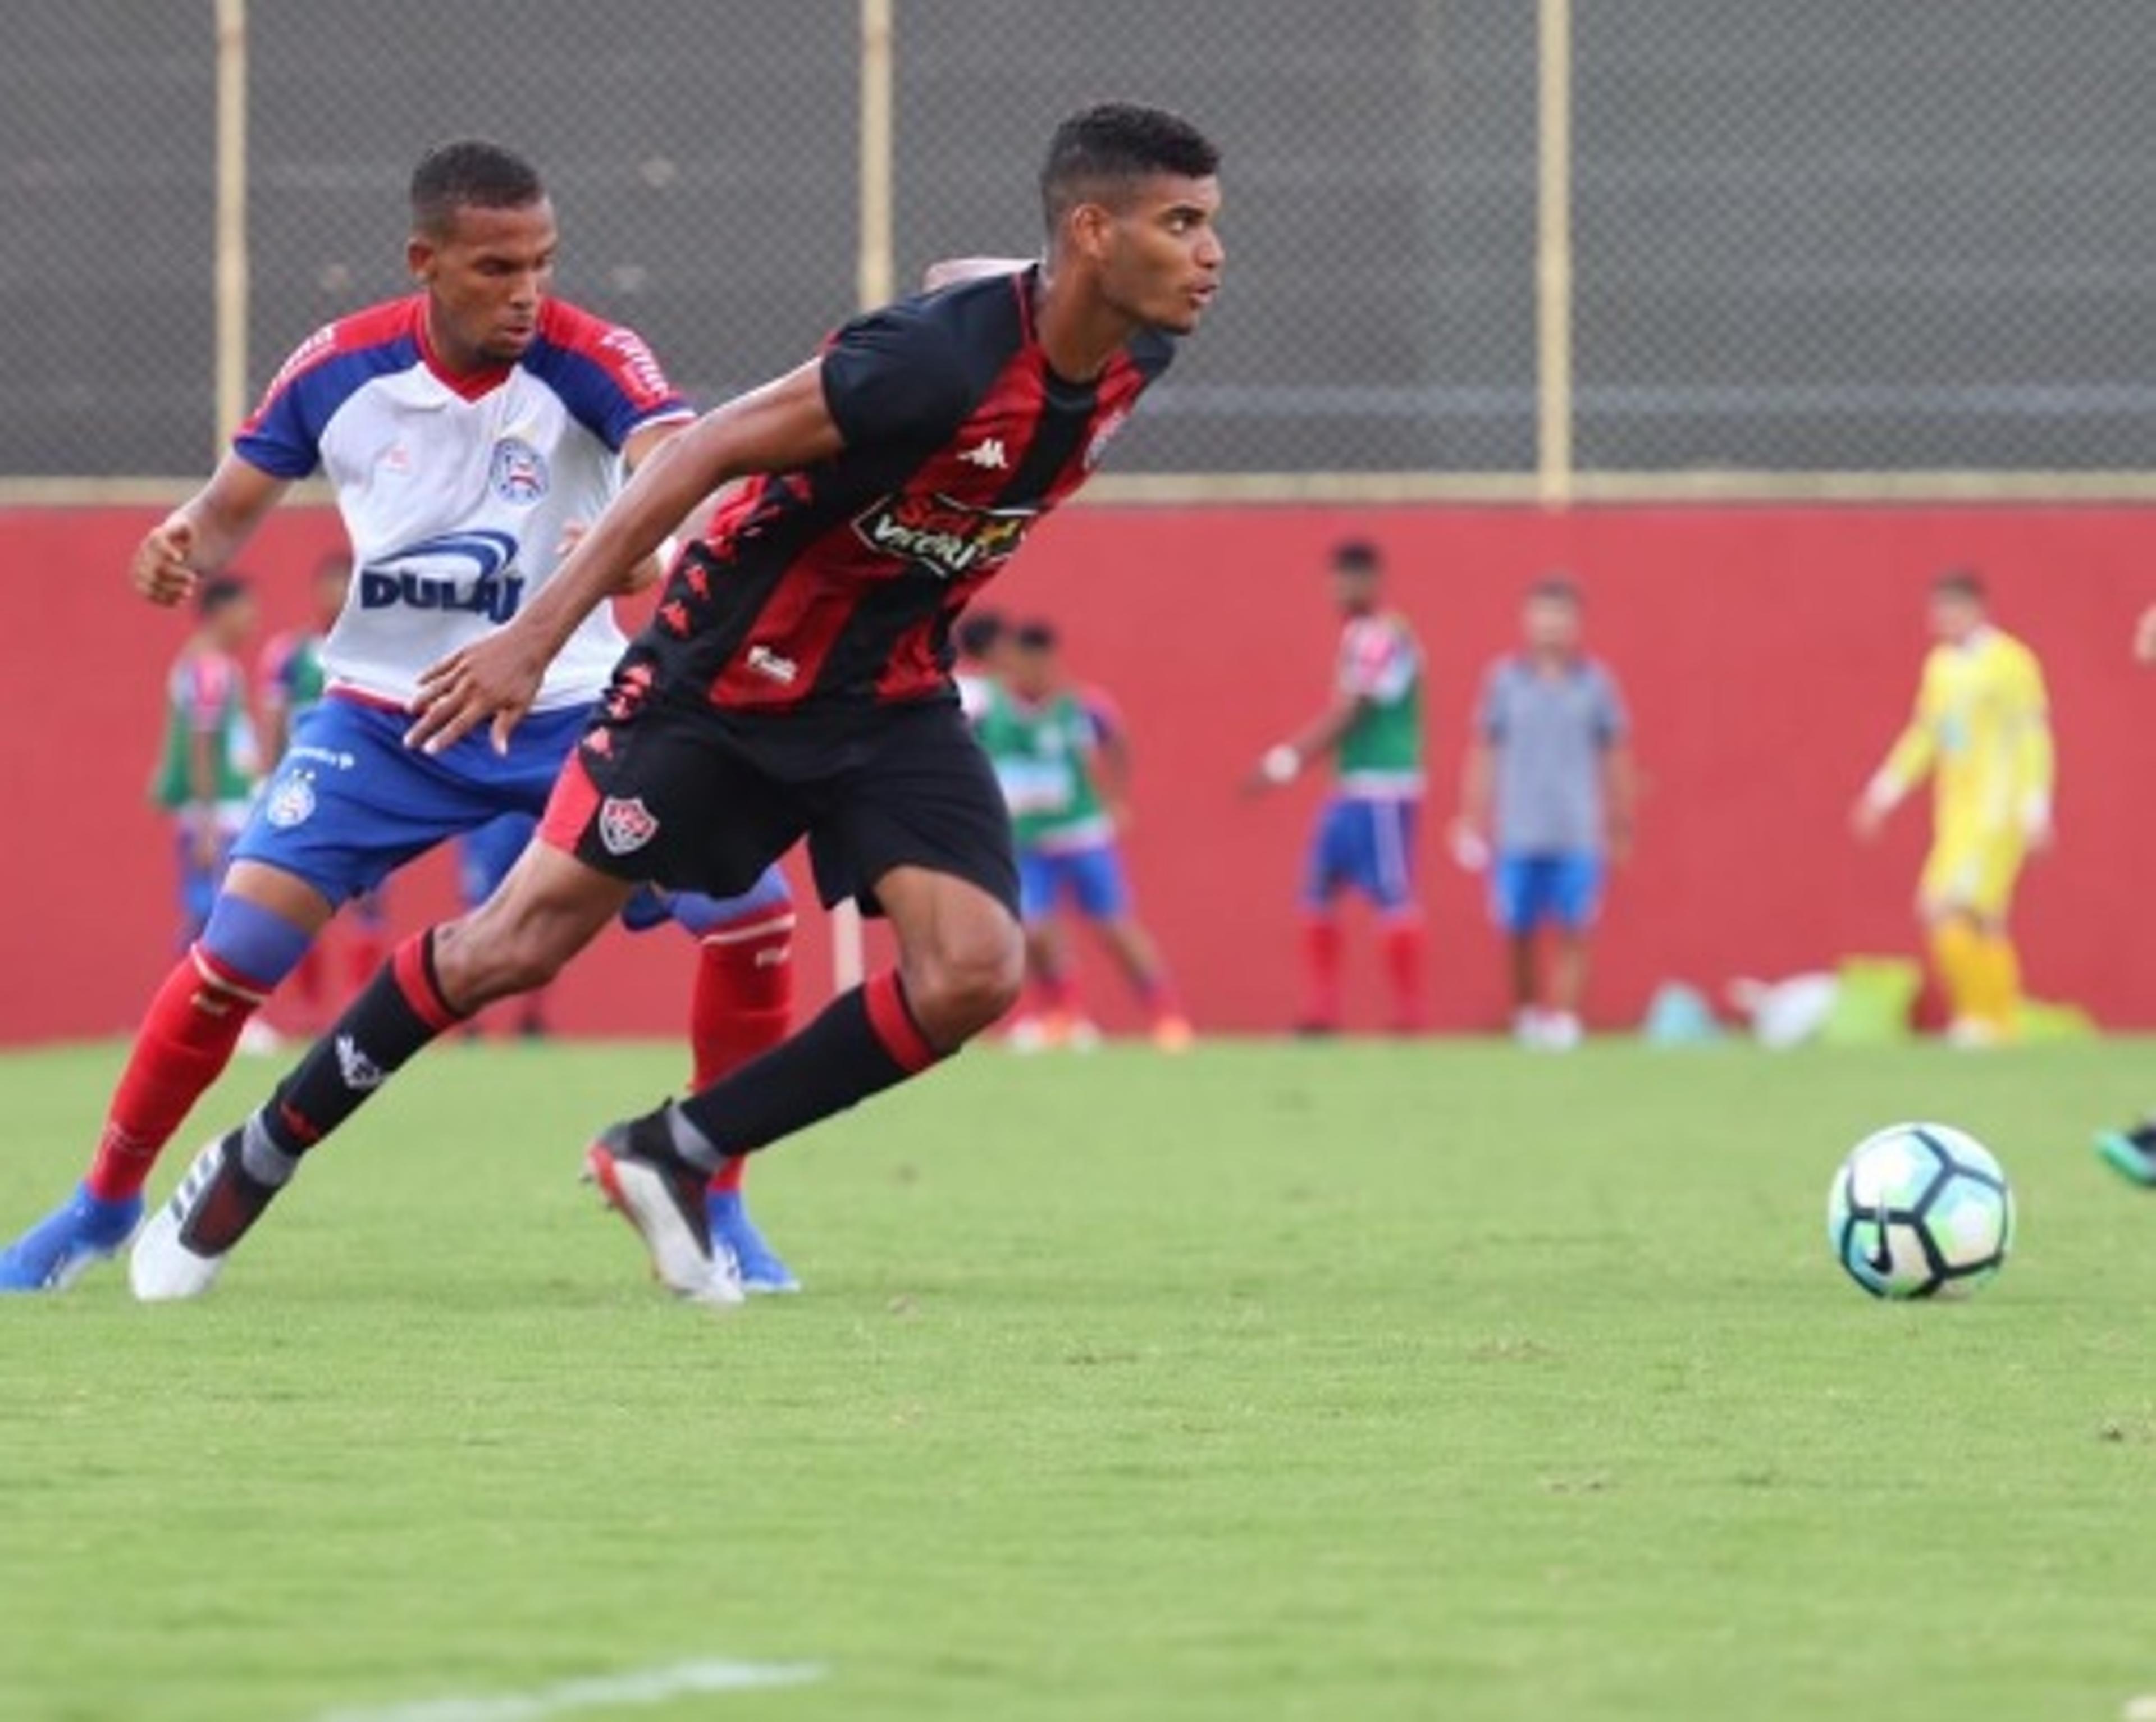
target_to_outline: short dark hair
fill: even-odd
[[[1159,173],[1200,179],[1218,172],[1219,150],[1189,122],[1166,111],[1128,103],[1111,102],[1093,105],[1064,120],[1052,137],[1040,181],[1045,223],[1052,235],[1070,209],[1084,201],[1116,202],[1140,179]]]
[[[1987,594],[1984,580],[1977,571],[1968,567],[1948,568],[1933,580],[1932,589],[1934,596],[1958,599],[1980,605],[1986,602]]]
[[[195,608],[198,618],[207,619],[252,595],[251,583],[243,575],[228,573],[213,576],[203,581],[196,592]]]
[[[411,213],[414,230],[435,234],[446,234],[459,208],[471,207],[499,209],[522,208],[543,199],[547,194],[536,167],[524,157],[486,140],[465,139],[439,144],[426,151],[415,167],[410,182]]]
[[[1003,639],[1009,626],[1001,613],[988,608],[968,612],[959,623],[953,635],[957,651],[967,658],[978,660],[986,657]]]
[[[1055,626],[1049,620],[1036,619],[1025,621],[1017,627],[1013,635],[1014,644],[1019,650],[1038,652],[1052,650],[1057,646],[1059,636]]]
[[[1336,572],[1373,574],[1381,571],[1383,564],[1382,554],[1375,544],[1368,539],[1354,538],[1336,543],[1330,553],[1330,564]]]
[[[1553,572],[1537,578],[1529,588],[1527,596],[1529,601],[1545,601],[1560,603],[1576,609],[1581,606],[1582,594],[1579,587],[1569,575]]]

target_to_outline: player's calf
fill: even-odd
[[[432,976],[443,995],[466,1015],[495,1000],[545,985],[619,913],[636,889],[542,843],[534,843],[491,898],[477,911],[433,930]]]

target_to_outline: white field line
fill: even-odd
[[[764,1663],[711,1660],[680,1663],[566,1682],[529,1693],[483,1698],[454,1697],[362,1709],[341,1708],[321,1714],[315,1722],[535,1722],[581,1709],[661,1703],[683,1695],[764,1689],[811,1683],[825,1677],[827,1668],[817,1663]]]

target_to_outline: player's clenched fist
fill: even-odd
[[[181,603],[192,593],[198,577],[187,561],[196,546],[193,524],[184,515],[174,514],[146,535],[134,554],[131,572],[136,589],[151,602],[167,608]]]

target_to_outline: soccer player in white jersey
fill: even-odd
[[[329,694],[301,722],[240,839],[203,929],[161,986],[143,1020],[87,1175],[71,1198],[0,1254],[0,1291],[57,1290],[123,1244],[141,1216],[141,1189],[157,1154],[229,1059],[243,1027],[341,906],[435,844],[508,811],[542,812],[562,761],[588,722],[625,641],[603,605],[584,621],[548,671],[531,717],[500,753],[482,735],[437,753],[403,745],[420,671],[498,629],[549,581],[575,532],[598,517],[633,468],[693,416],[639,336],[549,296],[557,230],[536,170],[500,146],[468,140],[430,150],[413,172],[408,263],[419,291],[326,326],[291,354],[207,485],[145,537],[132,560],[133,584],[154,604],[177,605],[229,562],[292,482],[321,470],[333,486],[354,556],[355,579],[323,650]],[[700,1087],[784,1036],[790,1015],[792,907],[775,869],[741,899],[671,903],[702,946],[690,1025]],[[753,1235],[734,1187],[712,1191],[713,1231],[769,1290],[791,1288],[792,1277]]]

